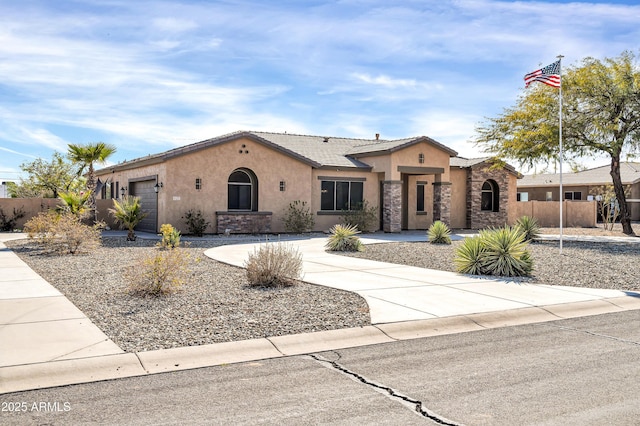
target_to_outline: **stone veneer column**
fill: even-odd
[[[433,190],[433,220],[435,221],[439,220],[450,226],[451,206],[451,182],[436,182],[433,183],[434,192]]]
[[[384,181],[383,184],[383,228],[384,232],[400,232],[402,228],[402,181]]]

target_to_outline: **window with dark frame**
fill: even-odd
[[[257,211],[257,181],[254,175],[249,170],[237,169],[229,176],[228,183],[228,210],[253,211]]]
[[[333,181],[323,180],[321,183],[321,210],[328,211],[354,210],[363,204],[363,182],[345,181]]]
[[[481,193],[481,210],[484,211],[499,212],[499,190],[494,180],[488,180],[483,183]]]
[[[416,188],[417,190],[417,198],[416,211],[419,212],[424,212],[425,210],[425,199],[424,201],[425,193],[425,184],[423,183],[418,183]]]
[[[201,178],[196,178],[195,181],[195,189],[197,190],[201,190],[202,188],[202,182]]]
[[[564,199],[567,200],[582,200],[582,192],[580,191],[568,191],[564,193]]]

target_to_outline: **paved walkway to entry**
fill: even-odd
[[[553,314],[560,318],[570,303],[574,309],[581,304],[586,308],[607,310],[612,308],[612,304],[624,304],[630,296],[640,297],[640,293],[629,293],[623,291],[547,285],[524,284],[504,279],[475,277],[448,272],[374,261],[325,252],[326,238],[317,237],[308,239],[286,242],[298,248],[303,258],[304,281],[311,283],[354,292],[362,296],[368,303],[373,324],[418,320],[531,308],[541,315]],[[217,247],[208,250],[204,253],[213,259],[236,266],[242,266],[250,254],[259,247],[261,243]],[[427,241],[423,232],[422,233],[363,235],[362,240],[365,244],[382,243],[393,241]],[[640,239],[627,239],[639,243]]]

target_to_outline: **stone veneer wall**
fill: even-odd
[[[451,210],[451,182],[434,182],[433,185],[434,189],[433,194],[433,221],[441,221],[450,226]]]
[[[402,181],[383,181],[383,188],[383,231],[385,232],[401,232],[402,228]]]
[[[272,212],[236,212],[220,211],[216,213],[216,232],[220,234],[225,233],[227,229],[232,233],[271,233]]]
[[[486,167],[470,168],[467,177],[467,220],[469,229],[484,229],[490,227],[500,227],[507,224],[509,203],[508,204],[509,186],[509,177],[507,171],[498,169],[492,170]],[[495,212],[491,211],[482,211],[481,208],[482,187],[483,183],[490,179],[496,182],[499,192],[499,211]]]

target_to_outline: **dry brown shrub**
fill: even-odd
[[[297,249],[289,245],[282,243],[267,243],[254,250],[245,263],[247,278],[251,286],[266,286],[271,287],[289,285],[293,285],[297,279],[300,279],[302,275],[302,256]]]

